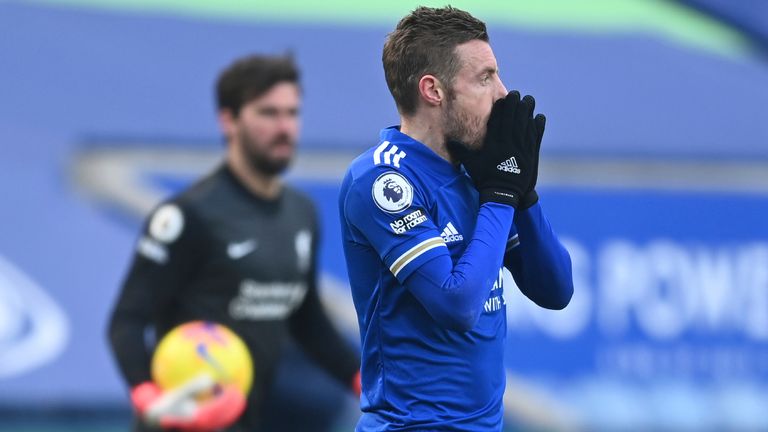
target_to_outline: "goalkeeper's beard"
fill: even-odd
[[[287,169],[291,162],[291,158],[274,158],[269,156],[269,151],[272,147],[280,145],[289,145],[294,146],[294,143],[289,136],[283,134],[279,135],[266,145],[259,143],[245,132],[240,133],[240,141],[242,144],[242,150],[246,160],[253,170],[268,176],[275,176],[281,174]]]

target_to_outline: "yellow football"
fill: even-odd
[[[165,335],[157,346],[152,359],[151,369],[153,381],[164,390],[171,390],[205,373],[209,374],[219,384],[235,384],[247,395],[251,387],[253,375],[253,366],[250,353],[243,340],[227,327],[217,323],[205,321],[193,321],[178,326]]]

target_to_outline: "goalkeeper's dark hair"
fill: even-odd
[[[229,109],[234,117],[238,116],[242,106],[266,93],[275,85],[281,82],[287,82],[299,84],[300,74],[291,54],[280,56],[251,55],[236,60],[219,74],[216,86],[217,109]]]
[[[395,30],[389,34],[384,45],[382,60],[387,84],[401,114],[410,115],[415,112],[418,100],[418,83],[425,74],[434,75],[448,87],[447,91],[451,91],[454,78],[461,65],[454,50],[458,45],[474,40],[489,41],[485,23],[462,10],[451,7],[433,8],[421,6],[400,20]]]

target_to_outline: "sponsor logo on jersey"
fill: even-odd
[[[452,223],[453,222],[448,222],[446,226],[441,234],[442,239],[447,243],[455,242],[459,241],[463,241],[464,238],[463,235],[459,233]]]
[[[520,170],[516,161],[515,157],[511,157],[497,165],[497,169],[501,171],[510,172],[516,174],[520,174],[521,170]]]
[[[501,310],[506,304],[503,294],[503,283],[504,277],[503,268],[500,268],[496,280],[495,280],[488,298],[484,304],[484,313],[492,313]]]
[[[390,171],[381,175],[374,181],[372,189],[372,194],[375,204],[382,210],[389,213],[396,213],[406,209],[411,205],[413,198],[413,188],[406,178],[394,171]]]
[[[270,320],[279,320],[287,318],[293,311],[301,305],[308,289],[306,284],[302,282],[264,282],[247,279],[242,281],[238,295],[232,299],[229,305],[229,315],[236,320],[249,320],[253,321]]]
[[[184,218],[182,213],[178,206],[171,204],[166,204],[157,209],[151,219],[149,227],[149,234],[155,239],[164,243],[171,243],[177,239],[183,230],[184,224]]]
[[[391,228],[395,234],[403,234],[414,227],[426,221],[427,217],[420,208],[390,223]]]
[[[392,165],[398,169],[400,166],[400,160],[406,157],[406,152],[399,150],[398,146],[392,144],[388,141],[384,141],[375,149],[373,156],[374,164],[377,165],[381,164]]]
[[[227,247],[227,254],[232,260],[236,260],[242,258],[247,255],[254,251],[258,246],[258,242],[253,239],[249,239],[241,242],[237,242],[229,243]]]

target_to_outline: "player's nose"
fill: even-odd
[[[494,101],[503,98],[507,95],[508,91],[506,87],[499,77],[497,77],[497,80]]]
[[[298,127],[298,120],[296,116],[288,115],[283,115],[278,117],[277,127],[281,133],[295,133]]]

